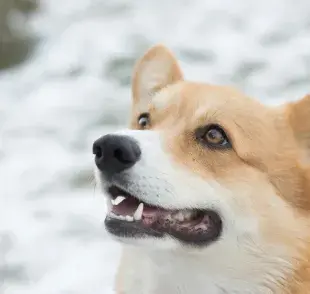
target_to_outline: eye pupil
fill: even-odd
[[[222,134],[219,130],[215,129],[212,129],[207,132],[207,139],[212,142],[214,143],[218,143],[222,141],[224,138]]]
[[[224,130],[219,126],[215,124],[214,124],[199,128],[196,131],[196,138],[205,146],[215,149],[232,148],[232,146]]]
[[[148,125],[149,125],[149,115],[146,113],[142,114],[141,114],[138,119],[138,124],[142,127],[144,128],[145,127]]]
[[[139,124],[142,126],[146,126],[147,124],[147,119],[146,118],[142,118],[139,120]]]

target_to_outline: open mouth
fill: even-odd
[[[222,230],[222,222],[220,217],[214,210],[201,210],[191,209],[169,210],[143,202],[136,197],[116,186],[111,186],[107,191],[111,201],[111,207],[105,221],[105,226],[110,233],[120,237],[135,238],[151,236],[160,238],[169,235],[183,242],[198,245],[206,245],[218,239]]]

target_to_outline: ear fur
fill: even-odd
[[[307,95],[302,99],[296,102],[290,103],[288,106],[288,112],[289,122],[292,128],[298,143],[304,151],[310,155],[310,95]]]
[[[287,108],[288,118],[289,123],[292,129],[298,145],[300,149],[300,154],[301,156],[298,165],[303,175],[303,198],[305,202],[308,202],[308,207],[310,210],[310,95],[307,95],[302,99],[298,101],[294,102],[288,104]],[[304,202],[303,206],[306,207],[307,206]]]
[[[183,79],[182,73],[176,59],[170,51],[169,49],[162,45],[156,45],[147,51],[145,55],[138,61],[134,71],[132,85],[133,104],[138,107],[140,111],[143,111],[151,101],[153,95],[168,85],[173,84]]]

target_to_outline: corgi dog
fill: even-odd
[[[267,106],[230,87],[185,81],[176,58],[165,46],[155,45],[137,62],[132,79],[132,115],[129,129],[107,134],[97,139],[92,146],[95,159],[95,176],[107,199],[108,209],[104,227],[112,237],[121,243],[123,248],[115,284],[116,293],[121,294],[274,294],[310,294],[310,96],[281,105]]]

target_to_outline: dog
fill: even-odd
[[[107,198],[108,211],[105,221],[105,228],[112,237],[121,243],[123,248],[114,290],[119,294],[201,294],[246,293],[307,294],[310,290],[310,96],[281,105],[267,106],[230,87],[185,81],[177,60],[169,49],[160,44],[149,49],[135,66],[132,82],[132,104],[130,128],[100,137],[93,144],[96,180]]]

